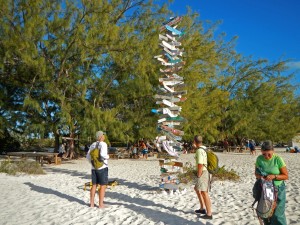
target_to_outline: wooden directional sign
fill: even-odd
[[[172,51],[165,47],[163,46],[165,45],[160,44],[161,47],[162,45],[164,52],[162,53],[167,53],[171,55],[172,56],[182,56],[183,52],[183,49],[179,50],[181,49],[177,49],[174,51]]]
[[[173,18],[172,18],[160,27],[160,30],[161,32],[165,30],[166,29],[166,25],[170,26],[174,25],[178,23],[182,20],[182,17],[178,16],[177,16]]]
[[[172,61],[180,59],[178,56],[171,56],[170,54],[166,53],[165,54],[166,58],[167,56],[168,61],[171,61],[172,63]]]
[[[158,95],[153,96],[157,99],[162,99],[169,100],[169,101],[174,103],[177,102],[183,102],[188,98],[184,97],[179,98],[171,96],[159,95]],[[162,104],[162,101],[157,101],[157,104]]]
[[[166,38],[171,40],[172,41],[177,41],[175,37],[171,35],[167,34],[166,33]],[[168,41],[167,39],[166,41]]]
[[[180,120],[179,122],[171,121],[165,121],[161,123],[163,124],[163,125],[171,127],[176,126],[180,126],[181,124]]]
[[[182,121],[180,122],[186,121],[186,119],[182,117],[178,116],[176,117],[170,117],[166,118],[166,121]]]
[[[181,36],[183,33],[180,31],[168,25],[165,25],[166,29],[172,33],[173,35],[177,35]]]
[[[178,98],[170,96],[159,95],[155,95],[155,98],[160,99],[164,100],[162,99],[169,100],[169,101],[174,103],[176,102],[180,102],[181,100],[181,98]],[[157,101],[157,104],[162,104],[162,101]]]
[[[159,126],[164,130],[172,132],[174,135],[180,135],[180,136],[184,135],[184,131],[178,130],[179,129],[175,129],[171,127],[163,125]]]
[[[159,78],[159,82],[170,81],[178,81],[183,82],[183,78],[178,76],[176,78],[174,75],[176,75],[177,74],[173,74],[173,76],[168,77],[163,78]]]
[[[164,130],[161,129],[161,132],[165,135],[166,135],[168,139],[173,141],[173,142],[178,143],[179,146],[180,144],[178,141],[182,140],[182,137],[181,136],[177,136],[172,133],[172,132]]]
[[[159,40],[161,40],[168,41],[168,37],[167,37],[163,35],[159,34]],[[171,38],[171,40],[172,40],[172,39]]]
[[[164,84],[162,85],[173,86],[184,84],[184,82],[180,80],[180,81],[175,80],[171,80],[167,81],[165,80],[160,83]]]
[[[163,70],[161,68],[160,70],[161,72],[166,73],[172,73],[180,71],[182,68],[182,66],[178,66],[176,65],[175,67],[171,67]]]
[[[163,46],[173,51],[179,50],[176,48],[176,46],[170,44],[170,43],[163,41],[162,42]]]
[[[177,105],[169,101],[164,99],[163,101],[157,101],[156,104],[163,104],[170,107],[176,107]]]
[[[181,91],[175,91],[171,93],[164,93],[164,95],[171,96],[175,96],[187,94],[187,91],[185,90]]]

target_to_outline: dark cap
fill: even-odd
[[[197,135],[194,137],[194,141],[197,143],[202,143],[203,140],[202,137],[203,136]]]
[[[261,147],[261,150],[264,151],[273,150],[273,145],[272,141],[268,140],[266,141],[264,141]]]

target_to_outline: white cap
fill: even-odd
[[[107,133],[104,132],[102,131],[97,131],[96,134],[96,139],[98,139]]]

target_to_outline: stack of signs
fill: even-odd
[[[156,142],[159,149],[164,149],[170,156],[178,157],[177,149],[179,151],[182,147],[179,141],[181,140],[184,133],[180,128],[184,118],[180,117],[181,107],[177,104],[186,100],[187,99],[181,95],[187,94],[187,90],[181,90],[184,85],[183,77],[179,76],[178,73],[182,68],[185,63],[181,58],[183,53],[183,49],[181,49],[181,43],[178,41],[183,34],[183,32],[177,29],[177,25],[182,19],[182,17],[173,17],[160,28],[161,33],[159,35],[160,45],[163,51],[161,55],[155,56],[156,59],[161,63],[162,67],[160,70],[163,76],[164,77],[159,78],[160,85],[160,92],[155,96],[156,100],[156,104],[160,105],[160,108],[156,109],[152,109],[152,112],[160,115],[157,128],[158,128],[160,135],[156,138]]]
[[[159,162],[161,169],[160,168],[161,172],[160,181],[159,187],[162,189],[174,190],[174,191],[179,189],[179,186],[180,182],[177,176],[179,173],[183,172],[183,163],[181,162],[174,161],[174,159],[162,159],[164,160],[159,160]]]

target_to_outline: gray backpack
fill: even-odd
[[[277,190],[274,185],[273,181],[269,181],[262,179],[258,179],[255,184],[253,188],[253,196],[255,199],[252,205],[252,208],[255,209],[256,213],[259,218],[266,219],[272,217],[273,214],[276,208],[277,198]],[[255,203],[258,203],[257,204],[256,208],[254,208]]]

